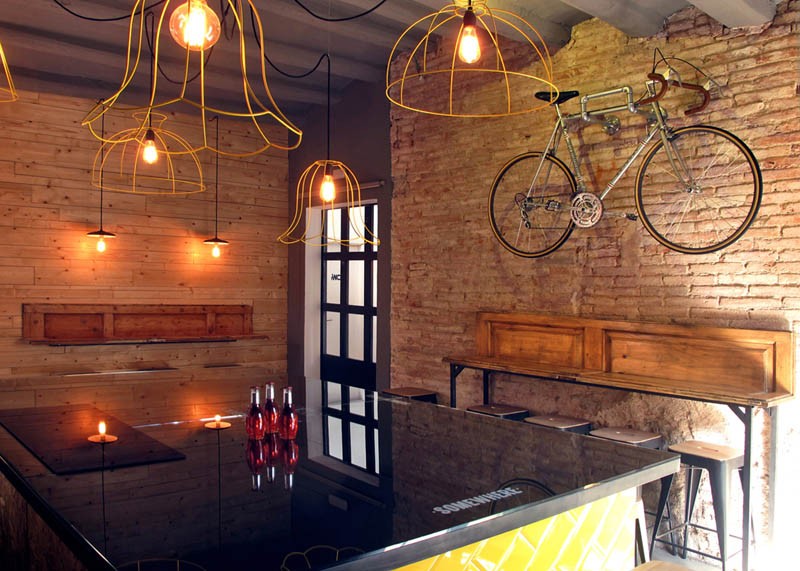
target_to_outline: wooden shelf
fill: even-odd
[[[45,344],[54,346],[128,344],[231,342],[241,339],[264,338],[253,334],[252,305],[207,305],[83,304],[23,304],[23,338],[33,344]]]

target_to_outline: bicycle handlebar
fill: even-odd
[[[703,100],[700,104],[687,108],[684,113],[688,116],[699,112],[705,109],[709,103],[711,98],[710,92],[704,87],[698,84],[683,82],[679,82],[678,86],[692,91],[696,91],[701,94]],[[670,84],[661,74],[655,73],[650,73],[647,78],[660,84],[658,93],[652,96],[645,98],[638,102],[638,106],[647,105],[659,101],[664,95],[668,89]]]

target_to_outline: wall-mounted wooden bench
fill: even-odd
[[[794,337],[792,332],[742,329],[686,326],[552,316],[521,313],[484,313],[477,315],[476,353],[444,357],[450,368],[450,405],[455,408],[457,376],[466,368],[481,370],[483,374],[483,402],[488,405],[492,373],[506,373],[528,377],[723,404],[728,406],[744,424],[743,510],[742,521],[749,522],[751,510],[751,478],[753,435],[753,407],[772,408],[792,398],[795,393]],[[750,526],[745,524],[742,529],[743,547],[742,551],[743,567],[748,568],[750,544]],[[669,482],[662,481],[662,490],[669,490]]]
[[[522,313],[483,313],[477,314],[476,353],[445,357],[451,368],[451,407],[456,403],[456,378],[463,368],[483,370],[485,374],[484,397],[488,399],[488,373],[498,372],[732,405],[771,407],[792,398],[795,394],[793,333],[786,331],[778,331],[688,326],[550,316]]]
[[[29,342],[63,345],[122,343],[151,343],[217,341],[232,341],[237,339],[253,337],[253,307],[248,305],[158,305],[136,304],[23,304],[23,338]]]

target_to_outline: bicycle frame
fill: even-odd
[[[584,124],[604,122],[606,114],[625,110],[636,115],[644,112],[633,99],[633,89],[627,86],[618,88],[584,96],[581,100],[581,112],[564,116],[556,103],[554,106],[557,116],[554,127],[546,147],[546,153],[555,156],[562,138],[566,146],[579,192],[588,192],[575,147],[568,132],[568,125],[579,121]],[[598,196],[601,201],[609,194],[657,134],[660,135],[666,149],[671,147],[668,143],[669,127],[657,101],[653,101],[650,105],[655,120],[645,136]],[[589,101],[617,94],[624,94],[627,100],[625,104],[591,111],[587,110]],[[677,168],[671,151],[668,155],[676,173],[686,173],[686,168]],[[655,95],[654,83],[649,81],[646,85],[650,96]],[[535,180],[540,175],[543,160],[536,172]],[[678,163],[684,162],[678,156]],[[683,180],[684,185],[688,181]]]

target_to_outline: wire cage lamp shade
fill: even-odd
[[[0,43],[0,72],[3,74],[0,77],[0,102],[11,102],[18,99],[18,95],[16,91],[2,45]]]
[[[355,175],[344,163],[334,160],[317,160],[301,174],[297,184],[294,217],[287,230],[277,238],[280,242],[287,245],[302,243],[313,246],[328,246],[334,244],[350,247],[362,246],[366,244],[377,246],[381,243],[375,232],[367,226],[365,215],[365,209],[362,203],[360,187]],[[329,200],[320,199],[320,187],[327,176],[336,183],[336,196]],[[347,217],[347,223],[342,231],[342,225],[338,223],[338,212]]]
[[[82,121],[96,138],[107,141],[98,133],[99,117],[108,112],[186,112],[193,118],[192,127],[187,130],[185,153],[208,150],[232,157],[246,157],[256,155],[272,147],[282,150],[293,150],[301,144],[302,132],[280,110],[271,93],[267,80],[263,25],[253,0],[221,0],[222,18],[202,0],[168,0],[149,6],[147,0],[135,0],[130,15],[125,69],[119,89],[93,107]],[[209,118],[216,115],[223,119],[239,120],[247,125],[253,136],[234,139],[218,146],[208,131]],[[211,103],[214,85],[228,84],[232,81],[241,86],[240,97],[236,102],[215,105]],[[222,43],[221,30],[225,30],[238,56],[236,64],[224,62],[225,51],[210,56],[215,42]],[[194,29],[186,14],[198,14],[202,12],[205,31],[199,40],[193,40],[183,34],[183,30]],[[149,72],[150,89],[146,101],[136,100],[135,89],[128,89]],[[173,69],[172,74],[179,79],[166,80],[165,68]],[[174,64],[176,59],[183,63]]]
[[[386,95],[394,104],[412,111],[441,116],[466,117],[496,117],[528,113],[548,106],[556,100],[559,92],[553,81],[553,68],[548,48],[538,31],[522,18],[508,11],[490,8],[481,0],[456,0],[438,11],[422,18],[407,28],[396,42],[390,54],[386,72]],[[536,91],[550,92],[550,99],[543,101],[532,97]],[[426,29],[424,36],[417,41],[412,40],[420,29]],[[463,49],[472,46],[471,54]],[[410,50],[405,46],[414,43]]]
[[[95,156],[92,173],[92,185],[99,187],[103,178],[106,190],[139,194],[168,195],[183,195],[206,191],[201,163],[196,153],[191,151],[190,144],[179,135],[162,127],[168,117],[153,112],[148,116],[144,113],[137,113],[133,116],[137,123],[136,127],[125,129],[106,137]],[[149,163],[143,150],[147,142],[152,144],[155,159]]]

